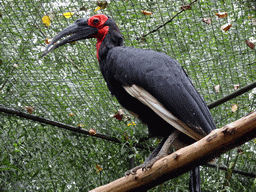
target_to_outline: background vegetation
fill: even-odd
[[[132,146],[147,135],[147,128],[125,111],[121,121],[113,115],[120,113],[121,106],[110,94],[101,75],[96,57],[95,49],[96,39],[73,43],[56,50],[45,58],[41,58],[42,52],[52,37],[79,18],[86,17],[99,13],[107,14],[117,22],[125,40],[125,45],[164,52],[179,61],[191,78],[200,93],[208,104],[230,93],[255,81],[256,57],[254,48],[256,28],[256,3],[252,0],[200,0],[191,5],[192,10],[186,10],[180,14],[170,23],[153,33],[143,38],[139,38],[166,22],[179,12],[183,6],[192,2],[188,0],[130,0],[106,1],[40,0],[2,0],[0,8],[0,35],[1,39],[0,50],[0,105],[16,110],[89,130],[93,128],[99,133],[113,136],[121,140],[121,144],[76,133],[46,124],[40,123],[0,112],[0,191],[86,191],[119,178],[129,169],[129,158],[134,157],[136,164],[141,163],[149,153],[149,148],[155,146],[158,140],[152,139],[142,143],[147,150],[140,150]],[[256,179],[234,173],[227,181],[226,172],[215,168],[202,167],[202,191],[256,191]],[[255,91],[251,91],[211,110],[218,128],[255,110]],[[256,141],[251,141],[240,147],[240,151],[233,150],[220,157],[220,165],[234,165],[236,169],[255,174],[256,170]],[[157,187],[150,191],[188,191],[189,174],[185,174]],[[126,148],[126,143],[130,144],[130,148]]]

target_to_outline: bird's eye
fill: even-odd
[[[93,20],[94,24],[98,24],[100,21],[100,20],[96,18],[96,19]]]

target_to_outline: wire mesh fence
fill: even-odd
[[[56,34],[79,18],[87,18],[93,14],[103,13],[113,18],[117,23],[124,37],[125,45],[135,47],[163,52],[176,59],[184,68],[192,80],[195,86],[208,104],[229,94],[255,81],[256,61],[255,49],[256,7],[256,2],[248,0],[233,1],[229,0],[206,0],[196,1],[188,7],[184,6],[192,2],[183,0],[177,1],[156,0],[134,1],[75,1],[71,0],[61,1],[42,1],[38,0],[26,1],[0,1],[1,44],[0,65],[0,106],[8,107],[17,111],[25,113],[88,130],[93,128],[100,133],[118,138],[123,144],[95,138],[55,127],[45,123],[29,120],[4,113],[0,113],[1,137],[0,162],[0,187],[5,191],[25,190],[76,191],[88,190],[118,178],[129,168],[128,157],[135,156],[137,165],[145,159],[148,151],[125,147],[127,143],[132,146],[147,135],[147,130],[145,126],[125,111],[121,116],[118,112],[122,107],[110,94],[101,75],[98,65],[95,48],[96,40],[75,42],[56,50],[45,58],[41,58],[42,52]],[[252,90],[211,110],[213,116],[217,126],[220,127],[239,118],[255,110],[255,97],[256,91]],[[229,166],[236,159],[235,168],[248,173],[255,173],[255,141],[251,141],[240,147],[242,151],[233,150],[227,153],[220,158],[222,165]],[[218,190],[223,189],[224,184],[225,172],[204,166],[202,174],[203,183],[202,188],[206,191]],[[255,181],[249,177],[234,174],[229,185],[224,186],[234,192],[238,189],[252,191],[255,187]],[[188,181],[188,175],[184,175],[152,190],[152,191],[180,189],[184,191],[189,189],[183,183]],[[142,144],[148,149],[156,144],[158,140],[150,140]]]

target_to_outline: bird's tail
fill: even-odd
[[[190,192],[201,192],[201,188],[200,173],[200,168],[199,166],[194,168],[190,171],[190,182],[189,186]]]

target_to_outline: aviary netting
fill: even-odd
[[[0,145],[5,147],[0,147],[0,188],[6,191],[24,190],[87,191],[118,178],[134,163],[132,159],[138,164],[147,156],[148,152],[158,141],[153,139],[147,140],[147,129],[127,112],[122,110],[120,105],[110,94],[101,75],[94,50],[96,41],[77,42],[75,46],[69,45],[64,47],[43,59],[39,56],[54,35],[79,18],[86,17],[99,13],[110,15],[118,24],[124,37],[125,45],[164,52],[177,60],[184,67],[197,89],[209,105],[217,127],[221,127],[255,110],[255,80],[256,60],[255,51],[256,5],[255,1],[242,0],[238,1],[225,0],[191,1],[134,1],[49,1],[43,2],[39,0],[27,1],[13,1],[1,1],[0,16],[1,33],[0,78]],[[255,174],[256,170],[255,139],[241,146],[239,152],[232,150],[221,156],[219,169],[204,166],[202,172],[202,190],[207,191],[226,189],[232,191],[255,191]],[[187,185],[183,185],[190,175],[185,174],[151,190],[156,192],[161,189],[169,191],[179,189],[183,191],[187,190]],[[232,178],[226,178],[226,172],[220,169],[234,165]],[[101,139],[86,135],[92,134],[96,131]],[[195,2],[187,7],[191,2]]]

